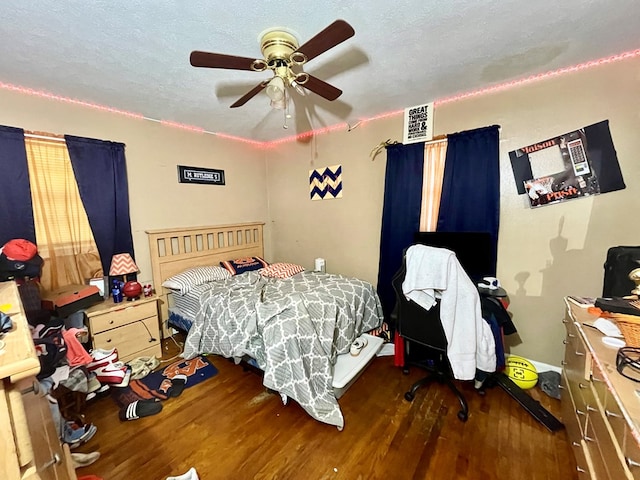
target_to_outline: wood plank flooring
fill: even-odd
[[[445,385],[434,384],[419,391],[411,404],[402,398],[408,387],[425,373],[415,368],[407,375],[393,365],[392,357],[378,357],[339,401],[346,422],[343,432],[312,419],[294,401],[284,407],[279,396],[266,392],[259,376],[220,357],[212,356],[212,361],[219,371],[216,376],[185,390],[181,396],[164,401],[162,413],[134,421],[120,422],[116,405],[108,396],[92,400],[85,409],[86,419],[99,427],[95,437],[76,451],[101,451],[101,458],[91,466],[76,470],[78,476],[94,474],[106,480],[163,480],[170,475],[180,475],[195,465],[201,480],[251,479],[336,480],[472,479],[476,480],[577,479],[575,460],[564,430],[551,434],[498,386],[488,390],[485,396],[478,395],[466,381],[462,386],[469,402],[470,416],[465,424],[457,419],[458,402]],[[559,419],[560,403],[535,388],[528,392]],[[176,354],[175,346],[165,340],[165,359]]]

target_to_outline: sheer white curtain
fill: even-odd
[[[427,232],[436,230],[441,196],[444,173],[444,169],[447,147],[447,139],[425,143],[423,178],[423,187],[420,222],[420,231]]]

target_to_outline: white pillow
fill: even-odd
[[[188,269],[166,280],[162,284],[163,287],[173,290],[182,295],[186,294],[194,287],[211,281],[224,280],[231,277],[231,274],[224,268],[217,266],[205,266],[201,267],[196,267]]]

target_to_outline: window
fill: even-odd
[[[36,235],[39,254],[44,260],[41,282],[44,288],[48,290],[71,284],[84,284],[88,278],[102,277],[103,273],[100,258],[84,207],[81,200],[65,142],[61,139],[28,135],[25,139]]]
[[[420,223],[420,231],[425,232],[436,231],[444,174],[444,169],[447,146],[446,139],[425,143],[422,197]]]

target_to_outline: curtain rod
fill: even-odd
[[[41,132],[33,132],[24,130],[24,136],[30,138],[46,140],[60,142],[65,142],[64,136]]]
[[[393,141],[390,139],[385,140],[387,141],[383,141],[374,147],[370,153],[370,156],[373,161],[378,154],[387,146],[402,143],[397,141]],[[440,135],[431,140],[423,142],[427,145],[445,142],[447,141],[447,135]]]

